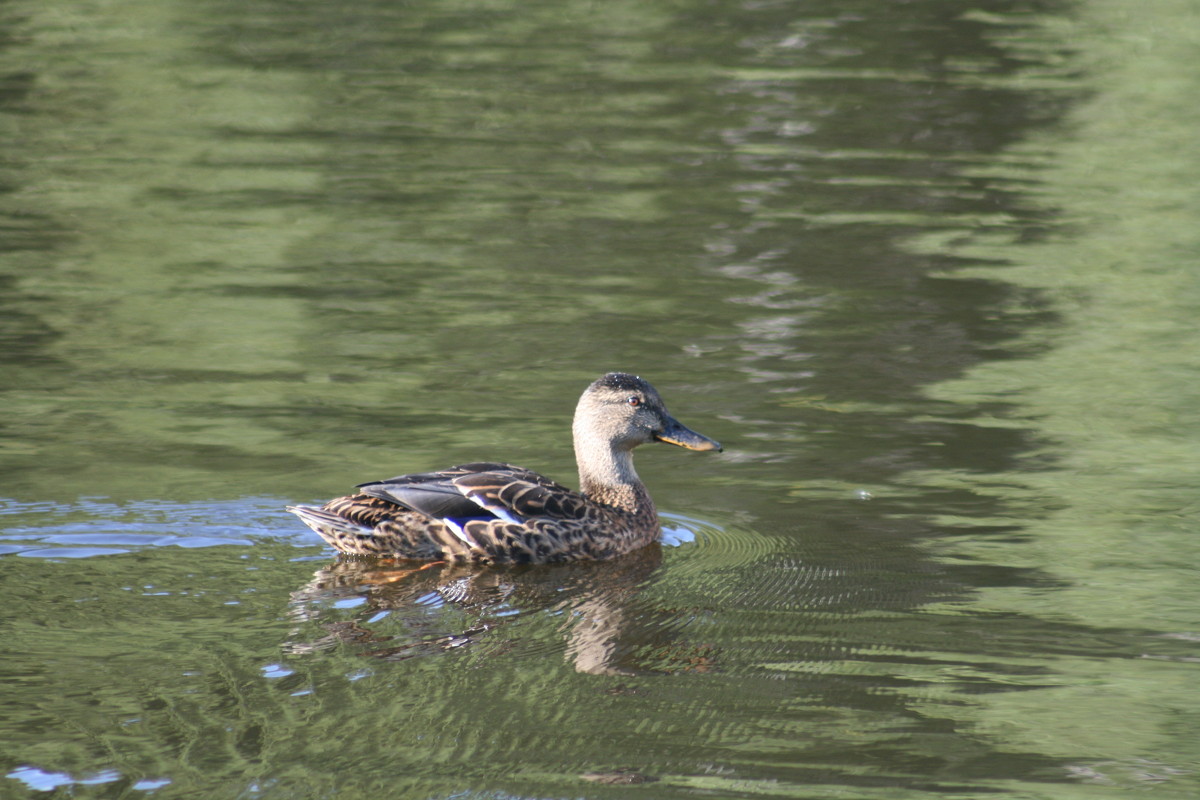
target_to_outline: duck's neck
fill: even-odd
[[[576,431],[575,448],[582,493],[593,501],[634,513],[653,511],[653,505],[645,488],[634,468],[631,449],[616,449],[607,441],[596,441],[585,433]]]

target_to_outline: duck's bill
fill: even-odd
[[[718,442],[689,429],[674,419],[670,419],[665,429],[661,432],[655,434],[655,440],[697,451],[722,451],[722,446]]]

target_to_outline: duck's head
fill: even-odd
[[[605,375],[591,384],[581,397],[575,413],[574,434],[577,448],[605,446],[616,452],[628,452],[639,445],[657,441],[699,451],[722,451],[719,443],[684,426],[669,414],[659,394],[648,382],[633,374],[614,372]]]

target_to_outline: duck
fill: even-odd
[[[580,485],[578,492],[528,469],[505,463],[479,462],[359,484],[355,493],[328,501],[323,506],[290,506],[286,508],[341,554],[434,562],[471,562],[483,564],[525,564],[609,559],[646,546],[659,539],[661,530],[656,507],[633,465],[633,450],[646,443],[665,443],[696,451],[722,451],[720,443],[685,426],[670,415],[658,391],[639,375],[611,371],[588,385],[575,409],[572,431]]]

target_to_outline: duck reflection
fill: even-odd
[[[439,562],[429,563],[387,559],[340,559],[317,571],[310,582],[291,595],[292,614],[299,622],[314,623],[324,633],[309,641],[301,640],[311,626],[298,627],[285,648],[294,655],[345,646],[357,648],[361,655],[388,660],[400,660],[472,645],[498,629],[539,613],[562,621],[554,630],[566,641],[565,658],[580,672],[594,674],[629,674],[632,670],[618,663],[648,646],[656,661],[685,659],[676,669],[693,669],[706,660],[669,639],[679,610],[648,610],[643,603],[634,610],[638,596],[653,582],[662,560],[661,546],[655,544],[612,560],[529,566],[480,566]],[[523,637],[513,636],[499,648],[515,646]],[[353,618],[329,619],[343,614],[351,608]],[[448,604],[460,613],[439,613]]]

